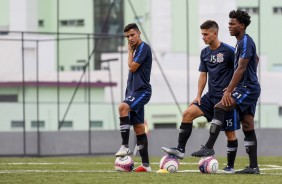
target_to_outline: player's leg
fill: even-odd
[[[119,106],[120,131],[122,140],[122,145],[118,152],[114,155],[118,156],[116,157],[120,156],[124,156],[129,154],[130,152],[128,145],[130,132],[130,120],[128,114],[130,110],[130,106],[125,102],[121,102]]]
[[[234,100],[232,98],[231,104],[229,107],[225,106],[220,102],[215,105],[214,110],[214,117],[212,121],[211,122],[210,131],[210,135],[208,140],[205,145],[201,149],[197,151],[192,153],[191,155],[197,157],[205,157],[214,155],[215,153],[213,148],[216,141],[221,130],[224,120],[226,111],[230,111],[236,108],[236,104]]]
[[[204,115],[204,114],[200,108],[197,105],[193,104],[187,108],[183,113],[182,117],[182,121],[180,127],[178,138],[178,146],[174,148],[161,147],[165,152],[169,154],[174,155],[180,159],[182,159],[184,158],[185,148],[188,140],[192,132],[193,122],[194,119],[200,116]]]
[[[242,127],[245,137],[244,141],[246,150],[249,156],[250,162],[249,166],[248,166],[244,169],[240,171],[235,172],[235,173],[242,174],[259,174],[260,172],[258,167],[257,158],[257,141],[255,132],[254,127],[254,117],[256,108],[256,104],[258,99],[260,95],[260,88],[254,88],[253,89],[247,88],[239,89],[239,90],[243,91],[244,90],[248,92],[243,98],[242,96],[241,98],[240,91],[236,94],[240,94],[240,98],[239,97],[238,95],[237,97],[240,101],[241,103],[238,105],[242,113],[242,119],[241,124],[242,122]],[[235,94],[234,94],[235,98],[236,96]]]
[[[222,131],[225,131],[225,134],[227,138],[227,164],[225,168],[223,169],[225,173],[234,173],[234,164],[237,152],[238,144],[238,142],[235,131],[239,129],[240,129],[240,122],[239,113],[235,108],[235,110],[227,112],[225,116],[225,120],[222,126]]]
[[[235,131],[225,131],[225,134],[227,138],[227,166],[222,170],[227,173],[234,173],[234,164],[237,152],[238,144],[238,142]]]
[[[244,141],[245,148],[247,153],[249,157],[249,166],[248,166],[244,169],[235,173],[239,174],[258,174],[260,173],[258,165],[257,156],[257,141],[256,134],[254,128],[254,118],[253,114],[245,114],[242,120],[242,128],[245,136]]]
[[[149,161],[148,146],[148,142],[147,135],[145,132],[145,128],[144,124],[135,124],[134,126],[134,130],[136,134],[137,142],[137,147],[139,151],[140,156],[142,161],[142,165],[140,166],[135,169],[135,172],[146,172],[151,171],[150,163]]]
[[[142,165],[134,169],[135,172],[146,172],[151,171],[148,152],[148,141],[147,136],[145,131],[144,120],[144,105],[148,103],[150,99],[152,93],[144,91],[146,92],[135,92],[135,93],[131,95],[135,97],[132,101],[130,114],[130,118],[131,124],[132,124],[136,135],[137,145],[142,162]]]
[[[213,110],[214,104],[216,99],[212,98],[209,94],[205,94],[201,99],[201,103],[195,102],[187,108],[184,112],[182,116],[182,121],[180,126],[180,130],[178,138],[178,145],[176,148],[172,148],[162,147],[162,148],[166,153],[174,155],[181,159],[183,159],[184,158],[185,148],[188,140],[192,132],[193,122],[194,119],[200,116],[204,115],[207,119],[210,122],[213,116]]]

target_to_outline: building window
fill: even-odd
[[[280,106],[279,109],[279,116],[282,117],[282,106]]]
[[[38,26],[40,27],[44,27],[44,20],[38,20]]]
[[[83,71],[84,67],[85,66],[73,65],[71,67],[71,71]]]
[[[79,27],[84,26],[84,19],[74,19],[72,20],[62,20],[60,21],[60,25],[64,27],[65,26]]]
[[[23,124],[24,125],[23,121],[11,121],[11,128],[23,128]]]
[[[238,7],[238,9],[245,11],[250,14],[259,14],[259,8],[257,7]]]
[[[0,102],[18,102],[18,95],[0,95]]]
[[[120,0],[116,0],[112,7],[112,0],[93,0],[94,16],[94,33],[115,34],[121,34],[122,36],[124,25],[124,2],[126,1]],[[97,47],[94,57],[95,62],[94,65],[94,69],[99,70],[101,69],[102,60],[101,58],[101,54],[103,53],[107,53],[118,52],[118,48],[119,48],[124,45],[124,41],[123,37],[117,38],[118,37],[114,37],[110,38],[100,39],[99,43],[99,47]],[[106,19],[108,13],[109,11],[109,15],[108,19]],[[103,25],[107,25],[105,26],[103,28]],[[107,22],[103,21],[107,20]]]
[[[97,120],[95,121],[90,121],[90,127],[93,128],[103,128],[103,121]]]
[[[59,70],[62,71],[64,71],[64,66],[59,66]]]
[[[173,129],[177,128],[177,123],[170,122],[172,123],[154,123],[154,129]]]
[[[276,14],[282,14],[282,7],[273,7],[273,13]]]
[[[72,128],[73,126],[73,122],[71,121],[65,121],[63,122],[59,122],[61,123],[61,127],[64,128]]]
[[[38,123],[39,123],[39,127],[42,128],[46,127],[45,126],[45,122],[43,121],[31,121],[31,127],[33,128],[37,128]]]

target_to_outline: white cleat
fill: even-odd
[[[114,155],[117,157],[123,157],[130,154],[130,152],[129,148],[128,148],[123,145],[122,145],[118,152]]]

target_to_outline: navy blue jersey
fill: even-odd
[[[252,38],[247,34],[245,34],[243,38],[239,41],[237,42],[235,56],[235,70],[237,69],[239,60],[241,58],[245,59],[249,59],[249,63],[248,64],[245,72],[243,76],[238,85],[241,86],[245,86],[256,87],[260,88],[260,85],[258,81],[257,73],[256,46]]]
[[[139,91],[147,91],[151,92],[150,78],[152,65],[152,57],[151,50],[150,46],[147,43],[143,42],[135,49],[133,61],[141,65],[139,67],[134,73],[129,71],[127,84],[126,95],[127,96],[134,92]]]
[[[221,98],[223,95],[223,89],[227,87],[232,78],[234,70],[234,68],[235,48],[227,44],[223,43],[221,43],[219,47],[215,50],[211,50],[209,46],[205,48],[201,51],[199,71],[202,72],[207,72],[208,74],[208,92],[212,97]]]

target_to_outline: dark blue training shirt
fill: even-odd
[[[256,46],[252,38],[247,34],[245,34],[243,38],[239,41],[237,42],[235,54],[235,71],[238,67],[238,63],[240,58],[247,59],[249,59],[249,63],[248,64],[245,72],[242,78],[239,83],[239,85],[246,86],[260,87],[260,85],[258,81],[257,73],[257,69],[256,50]]]
[[[212,96],[217,98],[221,98],[223,94],[223,89],[227,87],[232,78],[234,70],[234,68],[235,48],[227,44],[223,43],[221,43],[219,47],[215,50],[211,50],[209,46],[205,48],[201,51],[199,71],[202,72],[208,72],[208,93]]]
[[[128,95],[136,91],[143,91],[143,90],[151,92],[150,77],[152,65],[152,57],[151,50],[150,46],[147,43],[143,42],[135,49],[134,55],[133,62],[139,63],[140,65],[138,69],[134,72],[129,71],[127,85],[126,95]]]

